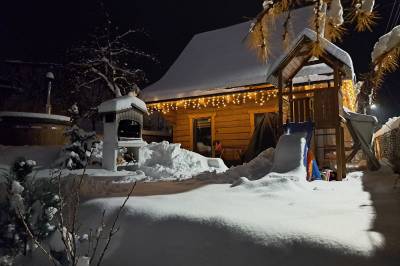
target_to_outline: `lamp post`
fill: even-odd
[[[51,72],[47,72],[46,75],[46,79],[48,82],[47,100],[46,105],[46,112],[47,114],[51,114],[51,94],[52,82],[55,78],[53,73]]]

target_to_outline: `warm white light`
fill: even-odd
[[[370,106],[372,110],[376,110],[377,109],[377,105],[375,104],[373,104]]]

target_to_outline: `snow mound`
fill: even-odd
[[[243,180],[249,184],[232,188],[227,184],[215,184],[184,193],[160,196],[135,197],[129,200],[119,222],[121,229],[113,240],[114,244],[105,257],[104,265],[267,265],[368,265],[366,261],[382,243],[382,236],[372,230],[375,213],[369,193],[363,190],[362,172],[355,175],[349,174],[349,180],[341,182],[297,182],[290,179],[262,179],[250,182]],[[92,200],[84,203],[81,215],[85,232],[99,223],[92,219],[105,208],[107,215],[106,224],[110,223],[124,198],[105,198]],[[132,257],[132,249],[137,251]]]
[[[305,133],[297,133],[290,135],[283,135],[279,140],[274,155],[272,166],[266,167],[262,170],[267,171],[270,169],[270,172],[260,179],[251,182],[247,177],[242,177],[231,186],[240,186],[251,189],[260,188],[265,188],[271,191],[287,190],[286,191],[296,190],[303,187],[306,182],[306,170],[304,164],[304,158],[306,142],[305,137]]]
[[[158,143],[152,143],[145,146],[140,149],[139,170],[143,171],[150,180],[158,180],[187,179],[204,172],[222,172],[228,170],[221,158],[208,158],[196,153],[180,148],[181,144],[172,144],[166,141]]]
[[[215,181],[232,183],[236,183],[239,178],[244,177],[250,180],[255,180],[263,177],[270,172],[271,168],[272,168],[274,152],[275,148],[268,148],[259,154],[259,155],[249,162],[241,165],[231,167],[227,171],[220,173],[216,174],[212,177],[209,173],[205,173],[198,176],[199,179],[211,179]]]

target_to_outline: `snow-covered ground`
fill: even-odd
[[[97,177],[113,177],[124,182],[129,181],[137,181],[180,180],[187,179],[204,172],[214,172],[218,173],[226,171],[228,169],[220,158],[208,158],[196,153],[180,148],[180,144],[173,144],[164,141],[160,143],[151,143],[146,145],[140,149],[140,158],[137,171],[128,171],[124,170],[115,172],[103,169],[98,165],[92,165],[87,168],[85,172],[88,176]],[[6,168],[13,163],[16,158],[23,156],[23,157],[37,161],[38,166],[34,174],[37,178],[44,177],[48,177],[54,175],[54,170],[52,165],[60,156],[62,147],[26,146],[0,146],[0,168]],[[62,169],[62,176],[75,175],[83,174],[83,170],[74,170]],[[101,161],[101,147],[94,155],[97,161]]]
[[[112,240],[103,265],[274,265],[397,265],[400,258],[400,187],[396,190],[392,188],[396,176],[385,166],[378,172],[351,172],[343,182],[307,181],[298,177],[306,174],[301,166],[304,143],[299,136],[289,136],[280,140],[284,147],[265,151],[249,163],[226,170],[222,164],[217,166],[215,161],[197,154],[180,149],[179,145],[164,143],[149,144],[142,152],[141,170],[142,176],[164,177],[164,180],[182,179],[199,174],[194,180],[211,183],[205,186],[182,193],[168,195],[134,196],[129,200],[119,222],[119,230]],[[80,231],[86,233],[98,227],[102,211],[106,210],[106,224],[110,224],[125,197],[94,198],[83,203],[80,212]],[[24,265],[46,265],[47,260],[34,254],[34,260],[28,259]],[[290,179],[281,173],[293,168],[297,171],[291,171]],[[291,151],[289,162],[284,158],[276,160]],[[94,173],[102,173],[98,168]],[[133,180],[126,178],[127,183]]]
[[[105,265],[272,265],[396,265],[400,255],[391,258],[378,256],[386,244],[384,232],[374,230],[374,226],[378,212],[374,209],[375,203],[369,192],[364,190],[365,183],[372,178],[379,178],[382,183],[392,185],[394,175],[385,169],[376,174],[353,172],[342,182],[331,182],[317,181],[309,183],[282,178],[266,178],[256,181],[252,181],[233,187],[228,184],[213,184],[185,193],[160,196],[134,197],[129,200],[120,222],[120,230],[113,240],[113,244],[105,260]],[[96,227],[99,223],[92,217],[100,216],[101,210],[106,209],[109,224],[124,198],[93,199],[83,204],[81,215],[84,226],[83,231]],[[400,221],[398,209],[390,210],[396,213],[388,226]],[[392,190],[381,187],[381,191]],[[397,254],[392,250],[389,254]]]

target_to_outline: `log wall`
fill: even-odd
[[[277,100],[273,99],[261,106],[254,103],[248,103],[236,105],[229,105],[223,108],[215,108],[191,109],[172,111],[163,116],[173,125],[173,143],[182,143],[182,147],[189,150],[193,150],[193,120],[197,118],[211,117],[212,122],[212,141],[218,140],[221,142],[224,149],[231,152],[224,152],[227,157],[237,156],[238,150],[245,151],[252,135],[254,128],[254,114],[258,113],[277,112]]]

